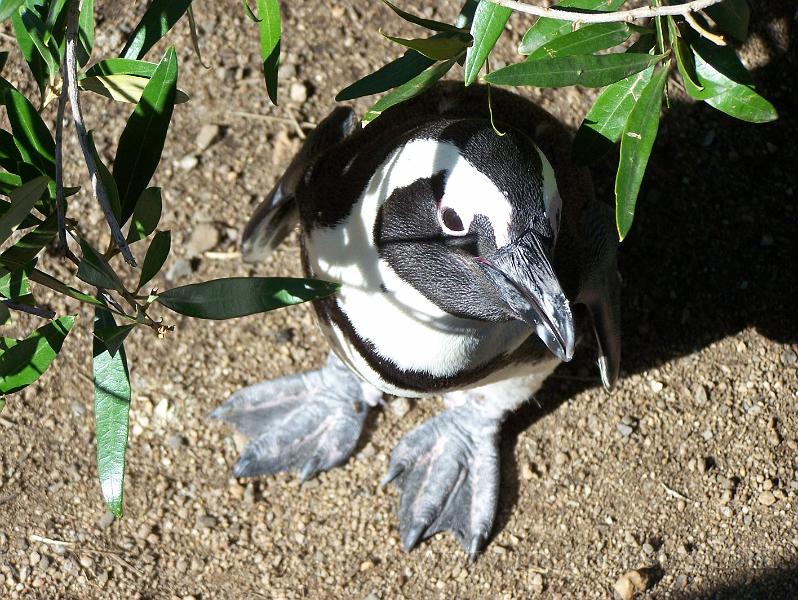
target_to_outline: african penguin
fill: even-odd
[[[400,536],[406,551],[439,531],[451,531],[474,559],[492,530],[499,493],[499,433],[503,420],[533,395],[560,362],[570,360],[580,337],[593,332],[599,349],[598,366],[606,388],[617,379],[620,358],[619,289],[613,211],[594,200],[589,173],[571,164],[569,134],[549,113],[518,95],[494,89],[491,94],[493,112],[502,120],[492,127],[486,87],[444,83],[386,112],[362,129],[350,108],[337,108],[320,123],[247,225],[242,252],[249,262],[264,259],[300,222],[305,275],[342,284],[336,295],[313,302],[319,323],[333,350],[322,369],[251,386],[236,393],[212,415],[232,424],[252,439],[234,469],[235,476],[253,476],[298,469],[302,480],[344,462],[356,448],[368,410],[379,404],[383,393],[414,397],[442,395],[446,410],[407,433],[394,450],[383,485],[393,481],[400,490]]]

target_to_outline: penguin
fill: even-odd
[[[242,255],[249,263],[264,260],[299,223],[304,275],[341,284],[335,295],[313,301],[317,321],[332,349],[323,368],[253,385],[239,391],[212,413],[252,439],[232,471],[239,478],[297,470],[302,481],[346,461],[354,453],[368,413],[381,403],[383,394],[410,397],[442,396],[445,409],[406,434],[393,451],[382,486],[392,483],[398,488],[400,538],[406,552],[438,532],[450,531],[474,560],[491,534],[499,498],[499,445],[502,423],[534,395],[559,363],[570,361],[580,339],[595,336],[600,377],[608,391],[618,378],[620,357],[619,278],[616,263],[617,246],[612,209],[595,200],[589,171],[570,162],[570,132],[542,107],[510,91],[443,81],[414,98],[384,111],[377,119],[362,127],[351,108],[338,106],[315,129],[251,219],[243,234]]]

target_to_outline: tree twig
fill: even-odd
[[[712,33],[702,26],[692,14],[688,13],[684,15],[684,17],[689,26],[702,36],[716,44],[716,45],[725,46],[726,42],[723,36]]]
[[[67,87],[75,128],[84,157],[91,181],[94,194],[102,209],[109,226],[113,238],[126,262],[132,266],[136,267],[136,262],[121,231],[118,223],[111,209],[108,193],[100,178],[97,166],[89,146],[87,134],[80,105],[77,78],[76,42],[79,12],[78,0],[71,0],[69,8],[66,36],[66,42],[64,80],[63,85]]]
[[[55,318],[56,314],[54,311],[49,310],[27,305],[4,299],[2,303],[6,305],[9,309],[47,319],[51,319]]]
[[[629,21],[645,18],[666,16],[685,15],[703,10],[710,6],[720,3],[723,0],[695,0],[679,5],[637,8],[623,11],[592,13],[561,9],[543,7],[515,0],[489,0],[490,2],[530,15],[568,21],[578,21],[582,23],[599,23]]]
[[[66,253],[67,249],[66,233],[65,228],[65,217],[66,207],[63,180],[63,146],[62,142],[63,132],[63,121],[68,92],[66,84],[66,61],[63,62],[62,69],[62,84],[57,109],[55,137],[55,172],[56,194],[56,204],[58,235],[58,250],[62,253]]]

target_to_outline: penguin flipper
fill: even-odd
[[[498,436],[501,420],[480,413],[469,403],[446,411],[423,422],[403,437],[392,453],[388,472],[382,482],[383,487],[392,481],[401,492],[399,513],[401,541],[405,551],[409,551],[422,539],[426,539],[441,531],[450,531],[462,545],[471,560],[475,559],[491,532],[498,504],[499,482],[499,455]]]
[[[330,469],[346,461],[354,451],[362,431],[369,405],[375,400],[357,377],[332,354],[325,366],[319,370],[264,382],[242,389],[211,413],[212,418],[223,420],[251,439],[234,468],[232,473],[237,477],[249,477],[299,469],[302,482],[319,472]]]
[[[587,205],[582,214],[582,227],[587,243],[588,257],[581,287],[577,302],[586,305],[591,317],[599,352],[598,364],[602,382],[606,390],[610,391],[617,380],[619,373],[621,352],[620,331],[620,278],[617,268],[617,245],[613,211],[610,207],[595,201]]]
[[[302,147],[293,159],[282,176],[268,195],[253,214],[244,230],[242,245],[242,256],[244,261],[251,263],[258,262],[267,258],[295,227],[299,220],[299,213],[295,196],[297,188],[310,167],[319,156],[349,136],[360,126],[353,110],[349,107],[338,107],[331,112],[307,137]]]

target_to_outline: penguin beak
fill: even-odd
[[[562,289],[552,267],[547,253],[534,233],[529,232],[510,244],[502,248],[489,259],[478,257],[477,261],[507,307],[512,316],[530,325],[552,353],[564,362],[570,361],[573,355],[575,344],[574,322],[569,302]]]

